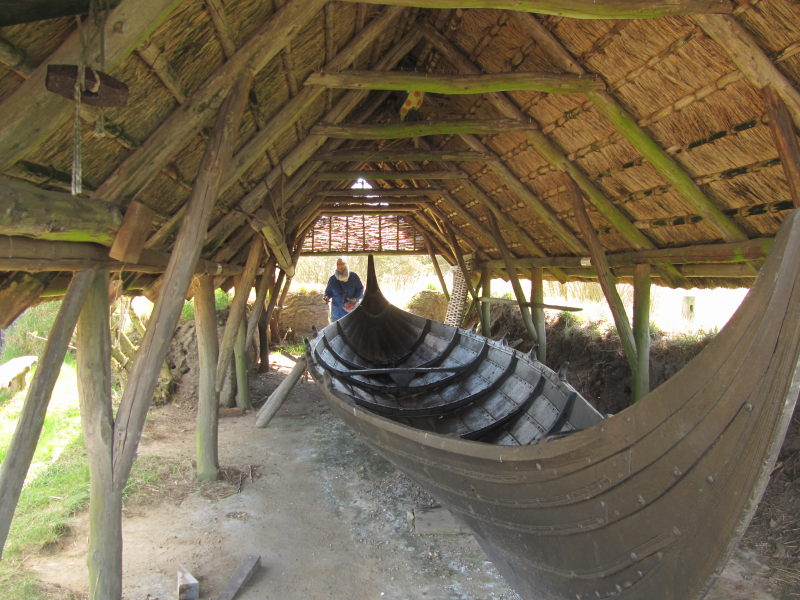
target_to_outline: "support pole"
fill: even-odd
[[[237,388],[236,395],[236,407],[246,410],[252,410],[253,407],[250,400],[247,368],[246,347],[247,343],[246,338],[246,321],[243,317],[240,321],[234,347],[235,371]]]
[[[537,358],[540,362],[545,363],[547,354],[546,333],[546,326],[544,312],[542,306],[544,303],[543,280],[543,270],[538,268],[533,268],[531,271],[531,313],[533,324],[537,334],[537,345],[536,352]]]
[[[432,262],[433,267],[438,278],[446,299],[449,303],[450,297],[444,277],[436,257],[431,240],[427,235],[423,235],[423,237],[427,250]]]
[[[766,103],[767,111],[770,118],[769,124],[787,181],[791,197],[795,207],[800,207],[800,147],[788,109],[779,95],[772,86],[768,85],[762,90]]]
[[[456,235],[450,224],[445,222],[444,223],[449,242],[451,246],[464,279],[465,286],[474,302],[478,302],[479,297],[472,284],[471,275],[467,268],[463,253],[457,241]]]
[[[213,481],[219,479],[218,444],[218,395],[216,391],[216,367],[218,359],[218,343],[213,275],[202,275],[195,278],[194,291],[196,315],[196,333],[199,364],[198,405],[196,428],[196,478],[202,481]]]
[[[104,269],[97,272],[91,284],[77,324],[77,363],[78,385],[82,429],[87,450],[90,479],[89,524],[88,546],[86,559],[89,577],[89,599],[96,600],[120,598],[122,591],[122,491],[114,488],[112,467],[113,411],[111,400],[111,384],[110,357],[111,347],[108,294],[108,271]]]
[[[622,345],[625,354],[632,372],[634,381],[638,378],[639,362],[634,336],[624,306],[615,286],[615,278],[608,265],[602,246],[585,209],[581,192],[571,179],[568,179],[568,188],[572,190],[572,198],[575,217],[591,253],[591,258],[603,291],[613,316]]]
[[[480,307],[480,317],[482,330],[482,334],[486,337],[491,337],[491,302],[481,302]],[[487,298],[491,298],[491,270],[484,266],[481,271],[481,296]]]
[[[634,269],[633,331],[637,354],[638,368],[633,372],[632,393],[633,401],[636,402],[650,391],[649,372],[650,340],[649,320],[650,304],[651,278],[650,279],[651,268],[649,264],[637,264]]]
[[[534,343],[538,343],[537,331],[534,326],[530,311],[526,304],[527,300],[525,296],[515,270],[511,267],[513,258],[503,238],[496,219],[493,213],[490,210],[487,214],[489,223],[494,234],[495,240],[499,250],[506,264],[507,272],[512,285],[513,290],[518,303],[524,325],[530,337]]]
[[[251,340],[262,315],[265,309],[265,301],[273,280],[274,280],[274,272],[276,261],[274,256],[270,255],[257,286],[256,297],[253,311],[248,319],[246,337],[247,341]]]
[[[75,328],[81,308],[95,274],[93,270],[87,270],[76,274],[70,284],[57,316],[29,389],[12,439],[0,468],[0,557],[5,543],[24,482],[40,436],[51,394],[63,363],[69,341]]]
[[[294,386],[305,371],[307,362],[305,357],[301,357],[297,361],[291,371],[278,387],[274,390],[258,413],[256,422],[256,426],[261,428],[266,427],[271,420],[280,408]]]

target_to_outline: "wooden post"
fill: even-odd
[[[60,308],[29,389],[12,439],[0,468],[0,557],[6,540],[14,512],[42,429],[49,400],[60,370],[85,297],[95,275],[93,270],[86,270],[75,275]]]
[[[189,202],[189,206],[175,244],[161,287],[161,292],[151,317],[128,383],[123,394],[115,423],[114,458],[114,482],[116,488],[123,488],[130,472],[148,409],[161,367],[173,335],[206,233],[212,209],[216,200],[223,167],[227,163],[232,152],[233,142],[247,98],[252,76],[249,72],[240,78],[221,108],[207,145]]]
[[[651,282],[650,275],[651,269],[649,264],[637,264],[634,269],[633,331],[638,363],[637,369],[633,373],[632,392],[633,402],[637,401],[650,391],[649,372],[650,342],[650,332],[649,327]]]
[[[270,255],[258,284],[257,286],[256,297],[253,310],[248,319],[246,335],[246,340],[251,340],[262,315],[265,309],[265,301],[270,288],[274,280],[274,272],[276,261],[274,255]]]
[[[773,87],[768,85],[761,90],[765,98],[767,110],[770,118],[769,124],[787,181],[791,197],[796,208],[800,206],[800,147],[791,118],[785,104]]]
[[[428,235],[423,234],[423,238],[434,269],[437,276],[442,287],[443,292],[447,301],[449,302],[450,297],[445,280],[433,248],[432,243]]]
[[[590,251],[593,264],[616,325],[624,351],[632,372],[634,380],[638,378],[639,362],[634,336],[622,301],[615,287],[615,278],[608,264],[603,248],[587,214],[583,203],[582,194],[572,180],[568,179],[568,186],[572,191],[572,198],[576,221],[583,234]]]
[[[534,343],[538,343],[537,332],[532,319],[530,310],[526,305],[527,300],[524,294],[515,269],[513,270],[511,261],[513,258],[503,238],[498,224],[493,212],[489,211],[487,214],[489,223],[494,233],[496,243],[503,259],[506,263],[507,272],[512,285],[513,290],[518,303],[524,325],[530,337]]]
[[[480,317],[482,329],[482,334],[486,337],[491,337],[491,302],[481,302],[480,307]],[[487,298],[491,298],[491,271],[484,266],[481,271],[481,296]]]
[[[220,391],[232,354],[240,324],[245,317],[245,310],[247,301],[256,271],[260,262],[264,251],[263,242],[261,236],[255,236],[251,243],[243,272],[237,283],[235,296],[229,307],[229,313],[220,347],[216,373],[216,379],[217,391]]]
[[[148,235],[155,214],[153,210],[141,203],[134,200],[129,205],[109,251],[109,256],[121,262],[128,263],[138,263]]]
[[[262,311],[258,324],[259,354],[259,372],[263,373],[269,371],[269,344],[267,332],[268,324],[265,312]]]
[[[463,254],[457,241],[455,233],[449,223],[444,222],[449,241],[458,264],[464,278],[464,283],[473,301],[478,302],[478,295],[472,284],[471,276],[466,266]]]
[[[89,578],[89,598],[93,600],[121,598],[122,588],[122,492],[113,485],[112,461],[114,424],[111,397],[110,351],[111,345],[108,296],[108,270],[98,270],[91,284],[77,324],[77,369],[81,422],[88,458],[90,477],[89,532],[87,555]]]
[[[236,407],[246,410],[252,410],[253,407],[250,399],[247,369],[246,346],[246,319],[242,318],[239,323],[234,348],[235,372],[237,389],[236,394]]]
[[[531,311],[532,319],[537,335],[537,347],[536,352],[537,358],[540,362],[545,363],[547,354],[546,347],[546,325],[543,307],[544,303],[543,280],[543,270],[539,268],[533,268],[531,271]]]
[[[306,357],[301,357],[295,364],[291,371],[276,389],[272,393],[259,411],[257,417],[256,426],[261,428],[266,427],[271,420],[280,408],[294,386],[305,371],[306,365]]]
[[[198,410],[196,420],[196,478],[202,481],[212,481],[219,478],[218,448],[218,395],[216,391],[216,367],[218,359],[218,348],[217,325],[213,277],[209,275],[195,276],[194,290],[196,321],[196,332],[199,366],[198,397]]]

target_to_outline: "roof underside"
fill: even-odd
[[[4,177],[68,191],[74,155],[80,153],[84,195],[126,209],[134,198],[157,213],[148,235],[150,249],[169,251],[197,175],[215,115],[245,57],[257,68],[234,151],[211,219],[203,258],[240,265],[266,216],[290,253],[435,252],[454,262],[457,251],[500,264],[502,244],[517,259],[564,259],[544,276],[580,279],[591,275],[586,267],[568,261],[587,255],[587,242],[574,216],[574,180],[580,189],[591,221],[608,255],[771,238],[792,206],[791,191],[769,127],[763,96],[753,78],[710,33],[723,20],[743,28],[788,83],[788,98],[800,88],[800,3],[790,0],[744,1],[732,4],[733,14],[710,17],[686,15],[624,20],[584,19],[492,9],[428,9],[308,0],[264,2],[260,0],[125,0],[109,14],[106,26],[107,73],[130,86],[128,106],[103,109],[104,134],[98,135],[99,110],[83,106],[79,144],[73,136],[74,103],[44,90],[44,68],[74,55],[78,34],[73,16],[0,27],[0,161]],[[421,108],[423,122],[515,120],[516,124],[493,134],[456,133],[358,140],[314,128],[320,124],[398,124],[405,91],[357,90],[303,84],[312,73],[352,70],[406,71],[433,76],[525,72],[597,75],[598,92],[562,94],[524,91],[460,95],[426,92]],[[664,268],[653,275],[672,285],[749,285],[758,262]],[[304,22],[286,45],[262,58],[251,46],[262,43],[280,14],[296,4]],[[356,195],[353,182],[363,176],[375,193]],[[800,104],[787,103],[796,128],[800,126]],[[126,48],[116,48],[118,36],[135,36]],[[504,245],[493,235],[496,219]]]

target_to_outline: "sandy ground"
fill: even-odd
[[[176,568],[182,564],[201,581],[201,599],[215,599],[246,555],[260,555],[262,568],[237,598],[244,600],[350,599],[515,600],[519,597],[506,586],[470,535],[415,535],[407,519],[408,510],[435,505],[435,500],[354,438],[353,434],[331,415],[313,382],[300,382],[268,429],[256,429],[252,413],[220,420],[220,463],[227,468],[227,481],[204,486],[193,485],[189,477],[194,449],[192,406],[172,405],[152,411],[139,453],[165,457],[179,465],[174,478],[145,504],[127,507],[124,522],[124,597],[129,600],[169,600],[176,598]],[[86,515],[78,515],[72,524],[73,534],[58,553],[30,558],[25,564],[53,587],[54,598],[67,590],[86,594]],[[708,597],[712,600],[783,600],[768,593],[769,571],[755,556],[737,553]],[[278,372],[252,377],[254,400],[261,402],[289,369],[288,359],[275,357]]]

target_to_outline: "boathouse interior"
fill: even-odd
[[[237,289],[215,376],[224,375],[244,313],[246,295],[255,286],[261,306],[288,285],[301,255],[410,254],[441,256],[464,276],[463,302],[486,303],[489,279],[510,279],[534,340],[544,321],[534,293],[543,280],[601,282],[635,376],[636,395],[647,393],[647,290],[651,284],[673,287],[750,287],[784,218],[800,204],[800,4],[794,0],[519,0],[488,3],[453,0],[373,0],[369,2],[306,0],[87,0],[1,4],[0,39],[0,328],[6,328],[28,307],[47,298],[64,298],[61,318],[50,335],[53,346],[67,343],[75,325],[92,349],[95,374],[109,361],[100,326],[91,325],[87,313],[101,314],[115,294],[147,295],[157,306],[114,423],[105,412],[108,382],[99,376],[84,391],[97,438],[89,453],[114,457],[108,465],[96,460],[93,475],[117,500],[132,464],[153,387],[185,297],[206,298],[218,287]],[[4,540],[26,466],[23,451],[17,464],[7,459],[0,474],[0,540]],[[631,323],[613,289],[616,281],[634,282],[638,293]],[[533,281],[532,300],[519,280]]]

